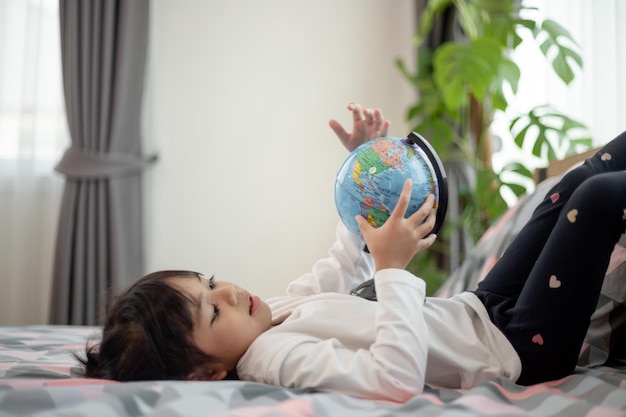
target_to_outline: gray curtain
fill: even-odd
[[[106,307],[106,294],[110,288],[124,286],[143,273],[142,204],[141,173],[151,160],[142,157],[140,126],[149,19],[149,0],[60,0],[61,48],[64,92],[71,143],[57,166],[57,170],[66,176],[57,235],[52,284],[50,319],[51,324],[66,324],[87,325],[100,324]]]

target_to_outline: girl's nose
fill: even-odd
[[[224,302],[228,303],[230,305],[237,305],[239,299],[238,294],[239,296],[239,288],[234,285],[232,285],[220,288],[221,292],[220,295]]]

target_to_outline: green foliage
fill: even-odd
[[[528,114],[516,117],[511,121],[509,129],[514,135],[514,142],[521,149],[530,149],[531,155],[549,161],[563,158],[584,151],[592,146],[592,138],[587,133],[585,125],[558,112],[549,106],[543,105],[531,109]]]
[[[433,65],[435,69],[433,75],[437,88],[441,91],[446,109],[458,109],[467,106],[468,93],[480,100],[485,99],[494,80],[498,75],[500,66],[508,59],[503,57],[500,44],[496,40],[489,38],[479,38],[468,43],[469,44],[446,43],[435,51]]]
[[[582,68],[582,59],[578,53],[572,49],[568,47],[563,43],[568,41],[577,46],[567,31],[556,22],[549,20],[545,20],[541,26],[541,30],[535,28],[534,33],[535,37],[539,40],[543,33],[546,37],[539,47],[547,59],[551,49],[556,50],[552,62],[552,66],[556,74],[568,85],[574,78],[574,73],[570,65],[569,60],[574,61],[578,66]]]
[[[445,281],[448,277],[448,274],[437,266],[436,258],[429,256],[429,252],[421,252],[415,256],[407,268],[408,270],[415,271],[418,276],[425,280],[426,284],[426,292],[428,296],[434,295],[436,291]]]
[[[462,227],[476,239],[481,236],[489,225],[508,208],[500,191],[506,187],[518,196],[526,192],[525,179],[533,179],[533,172],[524,162],[527,158],[508,164],[499,173],[493,170],[486,145],[489,141],[489,128],[496,110],[507,111],[510,98],[517,94],[521,72],[517,64],[510,59],[511,53],[526,39],[532,39],[558,77],[567,85],[574,79],[576,68],[582,68],[582,59],[578,51],[578,46],[567,30],[552,20],[541,20],[536,9],[523,6],[522,0],[430,0],[420,18],[419,29],[413,40],[418,49],[416,67],[413,73],[402,60],[395,61],[398,70],[418,93],[419,99],[407,110],[407,120],[412,124],[412,129],[425,135],[443,159],[458,158],[460,154],[476,171],[476,183],[472,189],[458,191],[458,197],[467,207],[460,219],[448,219],[446,228]],[[510,123],[510,130],[521,155],[531,155],[546,162],[582,151],[591,146],[591,140],[583,124],[564,115],[547,105],[542,105],[514,118]],[[427,41],[436,20],[449,8],[455,9],[459,25],[465,36],[462,40],[445,42],[432,50],[427,47]],[[415,261],[422,268],[433,268],[427,261]]]

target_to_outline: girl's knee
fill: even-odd
[[[621,171],[617,172],[612,172],[595,175],[585,180],[574,192],[570,200],[570,204],[579,207],[584,207],[588,210],[592,210],[597,215],[611,215],[611,213],[616,213],[623,215],[626,205],[626,172]]]
[[[577,194],[582,194],[589,198],[591,198],[602,201],[609,199],[624,200],[623,196],[626,189],[626,171],[619,171],[617,172],[610,172],[596,175],[587,179],[580,185],[576,191]]]

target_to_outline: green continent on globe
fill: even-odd
[[[356,219],[356,215],[362,215],[373,227],[379,227],[385,223],[394,209],[407,178],[412,178],[412,186],[410,202],[405,213],[405,218],[418,210],[430,192],[438,199],[436,178],[427,156],[417,145],[399,138],[383,137],[363,144],[353,150],[340,168],[335,185],[335,200],[341,219],[351,232],[360,237],[360,232]]]
[[[367,148],[360,153],[357,157],[354,168],[354,181],[360,185],[364,180],[359,178],[364,171],[372,176],[379,174],[387,169],[391,168],[391,166],[385,165],[379,155],[371,148]]]
[[[372,226],[378,227],[385,223],[385,222],[390,216],[389,211],[382,207],[380,208],[370,206],[366,210],[367,215],[366,219]]]

